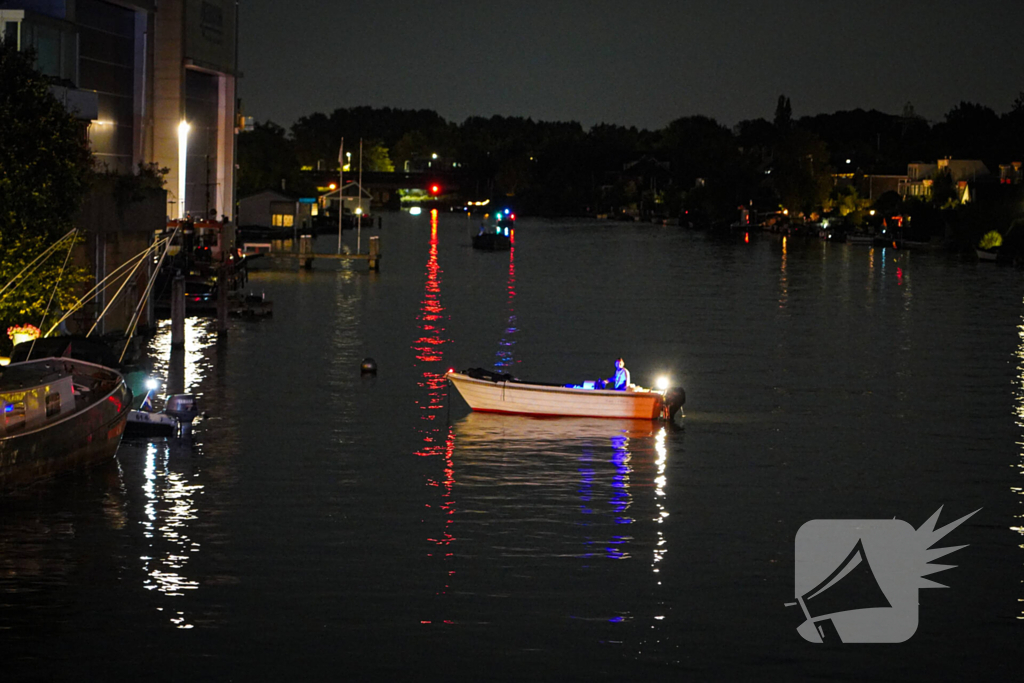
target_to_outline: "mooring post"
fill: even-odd
[[[375,271],[379,271],[380,267],[380,259],[379,236],[371,236],[369,239],[369,269]]]
[[[172,348],[180,348],[184,347],[185,341],[184,329],[185,313],[185,278],[180,274],[176,274],[172,280],[171,305],[171,344]]]
[[[299,251],[300,267],[307,269],[312,269],[313,256],[312,239],[312,235],[301,235],[299,238]]]
[[[230,285],[230,279],[228,275],[228,266],[223,264],[218,268],[217,287],[217,332],[219,336],[223,336],[227,334],[228,326],[228,292]]]

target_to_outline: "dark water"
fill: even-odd
[[[949,257],[752,235],[749,243],[649,225],[520,220],[513,254],[474,252],[464,217],[386,216],[382,235],[382,273],[369,274],[364,265],[297,273],[260,273],[249,282],[276,304],[273,320],[233,322],[227,341],[217,344],[207,321],[190,321],[185,380],[209,413],[196,427],[194,444],[124,442],[113,464],[0,499],[0,672],[3,680],[516,680],[904,680],[1017,679],[1024,649],[1022,418],[1024,414],[1024,285],[1020,272]],[[932,578],[950,588],[920,590],[918,632],[905,644],[812,645],[796,634],[802,617],[794,601],[794,537],[812,519],[902,519],[917,527],[942,505],[940,525],[982,508],[944,543],[968,546],[942,561],[958,566]],[[619,354],[642,385],[666,371],[689,392],[682,429],[642,422],[527,418],[471,414],[441,379],[448,367],[500,367],[526,378],[573,381],[609,376]],[[167,329],[151,345],[159,368],[167,368]],[[371,355],[381,368],[377,377],[361,377],[358,364]],[[335,250],[327,236],[317,248]]]

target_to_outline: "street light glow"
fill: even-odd
[[[190,129],[190,125],[183,119],[178,126],[179,156],[178,181],[179,218],[185,218],[185,198],[188,136]]]

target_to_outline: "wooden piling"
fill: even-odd
[[[167,364],[167,395],[181,394],[185,394],[185,349],[180,346],[176,348],[171,346],[171,356]]]
[[[312,270],[313,256],[312,235],[301,235],[299,239],[299,253],[300,267],[308,270]]]
[[[184,327],[185,313],[185,278],[179,274],[172,279],[171,303],[171,344],[172,348],[183,348],[185,343]]]
[[[217,285],[217,332],[219,336],[223,336],[227,334],[228,326],[228,291],[230,287],[230,281],[227,266],[221,265],[218,270]]]
[[[380,267],[380,259],[379,236],[371,236],[369,239],[369,269],[375,271],[379,271]]]

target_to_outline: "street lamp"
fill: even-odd
[[[191,126],[183,119],[178,126],[179,158],[178,180],[179,214],[179,218],[185,219],[185,198],[188,134]]]

